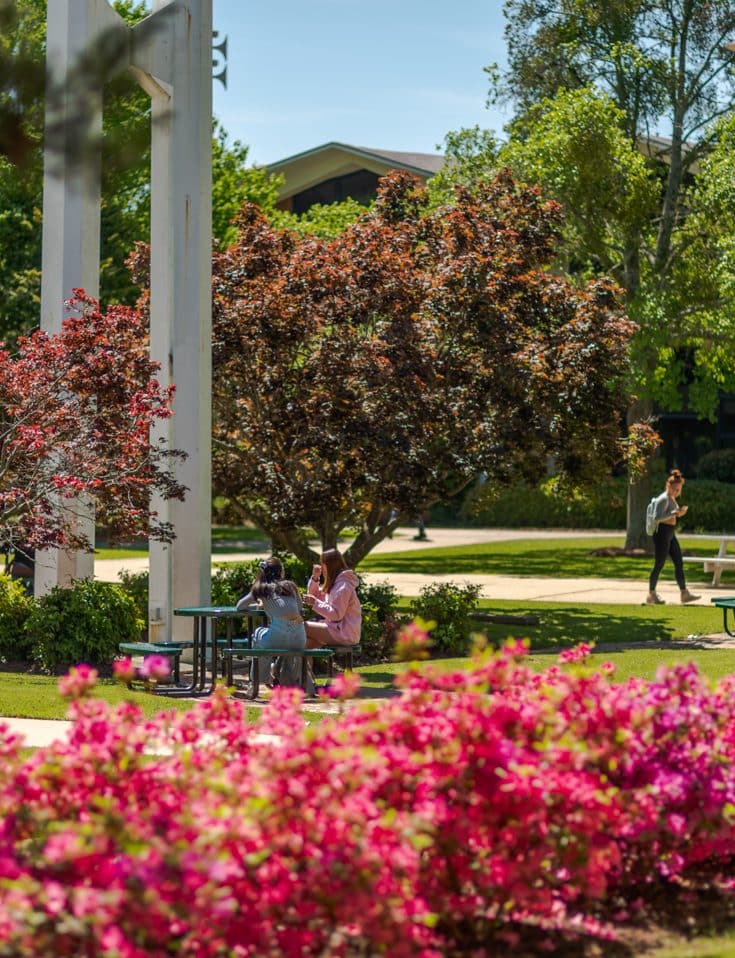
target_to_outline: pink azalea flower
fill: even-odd
[[[170,674],[170,665],[167,657],[160,655],[150,655],[145,658],[140,669],[140,674],[142,678],[158,681],[167,679]]]
[[[400,631],[397,637],[394,652],[394,661],[412,661],[428,659],[431,642],[428,633],[430,624],[417,621],[406,624]]]
[[[131,683],[136,678],[136,670],[130,657],[124,657],[113,662],[113,673],[116,679],[127,685]]]
[[[562,664],[583,663],[593,652],[594,644],[581,643],[571,649],[563,650],[558,657],[558,661]]]
[[[63,698],[78,699],[87,696],[98,682],[98,671],[86,664],[80,664],[71,668],[67,674],[59,679],[58,688]]]
[[[359,674],[351,670],[333,678],[326,692],[329,697],[341,700],[348,700],[356,697],[361,686],[361,678]]]

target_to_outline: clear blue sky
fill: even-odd
[[[214,29],[228,38],[228,89],[214,82],[214,111],[232,138],[249,145],[249,162],[264,165],[330,141],[391,150],[435,152],[448,131],[479,124],[500,134],[509,115],[497,109],[486,110],[487,80],[482,67],[504,59],[502,0],[214,0]]]

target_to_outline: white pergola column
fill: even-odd
[[[155,0],[153,17],[166,15],[165,45],[156,31],[144,50],[132,46],[134,71],[152,99],[151,246],[151,354],[161,365],[160,381],[175,384],[174,417],[158,425],[156,438],[165,438],[170,449],[183,449],[189,456],[177,469],[178,478],[189,488],[184,502],[157,500],[152,507],[175,526],[176,538],[171,545],[150,541],[149,620],[175,639],[189,639],[192,621],[171,616],[175,607],[209,604],[211,585],[211,148],[212,139],[211,50],[211,0],[188,0],[179,4]],[[138,29],[148,36],[148,24],[144,21]]]
[[[130,30],[105,0],[50,0],[48,7],[48,60],[51,80],[59,84],[104,30],[124,30],[127,48],[116,68],[128,66],[152,99],[151,256],[151,354],[161,365],[160,382],[176,386],[173,418],[159,424],[154,439],[187,453],[188,459],[175,466],[176,477],[188,488],[185,503],[156,501],[151,508],[174,525],[176,538],[170,546],[150,542],[150,616],[167,635],[187,639],[191,621],[171,618],[175,606],[208,604],[210,597],[211,539],[211,278],[212,0],[154,0],[152,14]],[[58,170],[46,169],[44,193],[42,324],[50,333],[59,330],[63,314],[63,302],[77,285],[97,296],[99,270],[100,192],[99,157],[85,155],[78,166],[52,159]],[[37,594],[93,573],[92,556],[66,556],[48,552],[36,574]],[[70,87],[64,102],[65,117],[74,118],[80,105]],[[93,98],[96,129],[101,124],[101,89]]]

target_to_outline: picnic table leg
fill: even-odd
[[[198,677],[199,647],[199,621],[197,617],[193,618],[192,669],[192,678],[190,684],[186,686],[177,685],[180,679],[180,657],[176,657],[174,668],[174,680],[177,684],[173,687],[169,686],[156,689],[154,694],[170,697],[195,695],[197,692]]]
[[[199,668],[199,682],[198,687],[200,691],[204,690],[206,679],[207,657],[207,619],[201,616],[200,621]]]
[[[308,658],[305,656],[301,656],[301,687],[305,694],[307,693],[308,685]]]
[[[259,665],[259,657],[250,658],[251,666],[251,690],[250,697],[253,701],[257,698],[259,691],[260,672]]]

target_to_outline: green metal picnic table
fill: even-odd
[[[710,600],[715,606],[723,610],[723,629],[730,637],[735,637],[735,632],[729,627],[728,620],[728,615],[731,610],[735,611],[735,597],[715,597]]]

